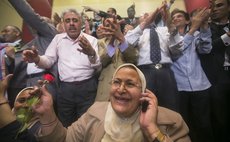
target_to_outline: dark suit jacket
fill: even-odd
[[[37,142],[37,141],[34,135],[27,130],[26,130],[20,134],[18,136],[17,135],[18,131],[21,127],[21,123],[17,121],[14,121],[0,129],[0,132],[1,142]],[[16,135],[17,137],[16,139]]]
[[[8,69],[10,74],[13,74],[13,76],[10,81],[9,84],[9,88],[15,88],[22,89],[26,87],[26,78],[27,74],[26,73],[27,63],[22,60],[22,50],[19,50],[19,51],[15,53],[15,57],[14,61],[7,65]]]
[[[208,78],[213,85],[218,83],[219,84],[226,83],[226,82],[230,83],[230,73],[225,71],[224,70],[223,66],[225,58],[225,52],[230,49],[230,45],[226,46],[221,38],[222,35],[226,33],[224,30],[224,27],[229,27],[229,24],[225,25],[218,25],[214,23],[212,23],[210,24],[212,35],[212,49],[210,54],[205,55],[201,55],[201,62],[204,70]]]
[[[36,13],[35,12],[31,6],[24,0],[8,0],[18,13],[23,19],[32,29],[36,30],[37,33],[33,40],[22,47],[23,51],[25,49],[31,48],[31,45],[33,45],[38,49],[38,53],[41,55],[43,55],[48,46],[56,34],[58,33],[54,26],[42,20],[40,15]],[[20,66],[18,69],[16,65],[15,66],[15,71],[20,70],[20,71],[22,74],[26,74],[26,66]],[[58,78],[57,66],[54,66],[51,70],[50,68],[50,72],[55,75],[55,78]],[[15,63],[20,60],[20,55],[18,55],[15,59],[16,62]],[[15,79],[17,80],[14,81],[20,84],[20,83],[19,79]],[[17,76],[17,78],[19,78],[18,76],[21,76],[16,74]],[[23,77],[25,77],[26,76],[22,76]]]

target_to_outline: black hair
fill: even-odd
[[[190,19],[190,17],[188,13],[182,10],[176,9],[174,9],[171,13],[171,19],[175,14],[179,13],[183,14],[186,20],[189,21]]]
[[[111,9],[114,14],[115,12],[115,16],[117,13],[116,9],[111,7],[112,8],[108,8]]]

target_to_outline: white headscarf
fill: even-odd
[[[134,68],[135,68],[135,69],[137,72],[141,81],[142,88],[142,92],[144,92],[146,88],[146,80],[144,74],[133,64],[129,63],[125,63],[125,64],[120,65],[115,71],[113,75],[113,79],[112,77],[113,80],[116,74],[121,68],[131,66]]]
[[[111,103],[109,103],[107,111],[105,117],[105,121],[104,125],[105,133],[104,137],[103,137],[101,142],[143,142],[144,140],[143,134],[140,128],[139,121],[140,109],[135,112],[131,117],[126,119],[119,117],[113,109],[111,105]],[[126,63],[118,67],[114,73],[113,78],[113,80],[116,74],[121,68],[130,66],[134,68],[137,72],[141,81],[142,89],[142,91],[143,93],[146,87],[146,81],[143,73],[134,65],[129,63]]]

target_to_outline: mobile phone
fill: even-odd
[[[147,101],[143,101],[141,105],[142,105],[142,112],[146,112],[147,110],[147,106],[148,108],[149,102]]]
[[[144,101],[141,103],[142,111],[142,112],[146,112],[148,107],[149,103],[148,101]],[[145,92],[144,90],[143,94]]]

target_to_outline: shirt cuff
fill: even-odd
[[[110,44],[107,46],[107,52],[110,57],[112,57],[115,53],[115,47]]]
[[[121,52],[124,52],[128,47],[128,42],[126,40],[118,46],[120,48]]]
[[[221,38],[223,42],[225,45],[225,46],[229,46],[230,44],[230,37],[226,34],[225,34],[221,36]]]

